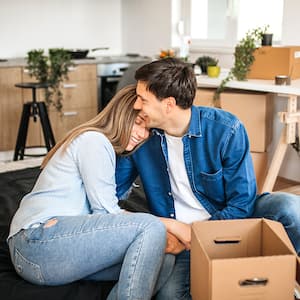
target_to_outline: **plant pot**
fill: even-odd
[[[273,34],[263,34],[262,37],[261,45],[264,46],[272,46],[272,40]]]
[[[220,74],[220,67],[218,66],[208,66],[207,69],[207,75],[210,77],[215,78],[219,76]]]

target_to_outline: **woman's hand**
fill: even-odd
[[[174,235],[168,232],[167,233],[167,242],[166,246],[165,253],[168,253],[176,255],[185,250],[185,245],[178,240]]]
[[[188,224],[179,221],[174,219],[160,217],[159,219],[165,224],[167,231],[177,237],[180,242],[186,247],[184,248],[188,250],[190,249],[191,239],[191,226]]]

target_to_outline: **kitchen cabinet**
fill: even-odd
[[[61,112],[59,112],[53,107],[48,107],[48,112],[55,139],[57,141],[64,137],[68,131],[80,124],[88,120],[97,115],[98,110],[97,97],[97,86],[96,65],[92,64],[87,65],[78,65],[70,69],[69,76],[68,74],[69,79],[63,82],[61,90],[63,94],[63,108]],[[41,127],[39,121],[35,124],[31,122],[28,134],[28,146],[39,145],[43,145],[44,143]],[[31,79],[24,68],[23,77],[23,82],[32,81],[32,77]],[[38,98],[40,101],[44,99],[44,93],[41,89],[38,94]],[[24,91],[23,98],[24,96],[24,100],[32,96],[28,94],[28,91]]]
[[[21,89],[15,87],[15,83],[21,82],[22,76],[22,71],[21,67],[8,67],[6,68],[0,68],[0,151],[5,151],[14,149],[19,125],[23,104],[22,92]]]
[[[98,112],[97,93],[97,86],[96,65],[80,65],[71,70],[69,74],[69,79],[62,84],[63,100],[63,109],[61,113],[56,111],[53,107],[49,109],[49,116],[56,141],[57,141],[64,137],[66,133],[78,125],[96,116]]]

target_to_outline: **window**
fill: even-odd
[[[280,44],[281,36],[284,0],[173,0],[173,5],[177,5],[180,12],[176,14],[181,18],[178,21],[184,22],[184,35],[190,36],[193,46],[206,46],[213,47],[217,46],[228,47],[233,47],[238,41],[244,37],[247,31],[257,27],[261,27],[270,24],[270,30],[273,34],[273,42]]]

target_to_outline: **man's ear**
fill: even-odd
[[[174,97],[169,97],[164,99],[166,107],[166,109],[168,113],[173,110],[173,109],[176,105],[176,101]]]

